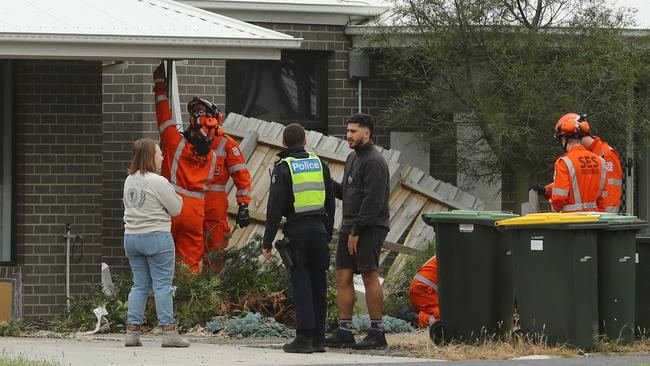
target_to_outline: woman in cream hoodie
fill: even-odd
[[[162,347],[188,347],[189,343],[178,335],[173,315],[172,282],[174,276],[175,256],[174,242],[171,233],[171,217],[180,214],[183,202],[167,179],[156,173],[161,169],[163,158],[160,147],[151,139],[143,138],[134,142],[132,159],[124,186],[123,194],[125,231],[124,246],[133,274],[133,284],[128,300],[127,336],[125,346],[141,346],[140,337],[140,329],[144,319],[144,310],[149,293],[153,287],[158,320],[163,330]]]

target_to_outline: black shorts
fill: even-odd
[[[336,269],[351,269],[356,273],[370,272],[378,270],[379,266],[379,261],[380,251],[389,229],[379,226],[374,226],[363,231],[359,236],[359,240],[357,246],[357,253],[353,255],[349,254],[347,245],[349,233],[349,228],[342,228],[339,233],[339,236],[336,255]]]

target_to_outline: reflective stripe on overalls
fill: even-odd
[[[430,280],[422,275],[418,273],[416,273],[414,277],[414,280],[416,280],[420,281],[430,287],[437,292],[438,292],[438,286],[435,284]],[[431,325],[437,320],[434,315],[430,314],[429,317],[429,324]]]
[[[565,156],[560,158],[565,162],[569,171],[571,183],[572,188],[573,192],[574,203],[563,206],[562,211],[566,212],[571,211],[588,210],[586,209],[595,210],[598,208],[596,202],[582,202],[577,178],[576,171],[571,160]],[[603,194],[603,190],[605,182],[605,176],[606,172],[604,164],[604,160],[601,159],[601,176],[597,198]]]
[[[432,288],[437,292],[439,287],[430,280],[422,275],[418,273],[416,273],[414,277],[414,279],[416,279],[422,282],[428,286]]]
[[[324,209],[325,197],[325,187],[322,164],[320,160],[316,154],[309,153],[309,158],[299,158],[288,157],[283,159],[288,165],[292,180],[292,186],[294,198],[294,208],[296,213],[303,213],[317,211]]]

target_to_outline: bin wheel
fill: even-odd
[[[439,345],[443,345],[449,343],[451,339],[450,338],[448,332],[448,327],[446,322],[442,321],[436,321],[430,326],[429,330],[429,334],[431,339],[434,344]]]

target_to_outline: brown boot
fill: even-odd
[[[190,347],[190,342],[180,337],[175,325],[166,325],[162,327],[162,342],[161,347]]]
[[[140,340],[140,335],[141,327],[140,325],[128,324],[127,326],[127,330],[125,342],[125,347],[129,347],[142,346],[142,344]]]

